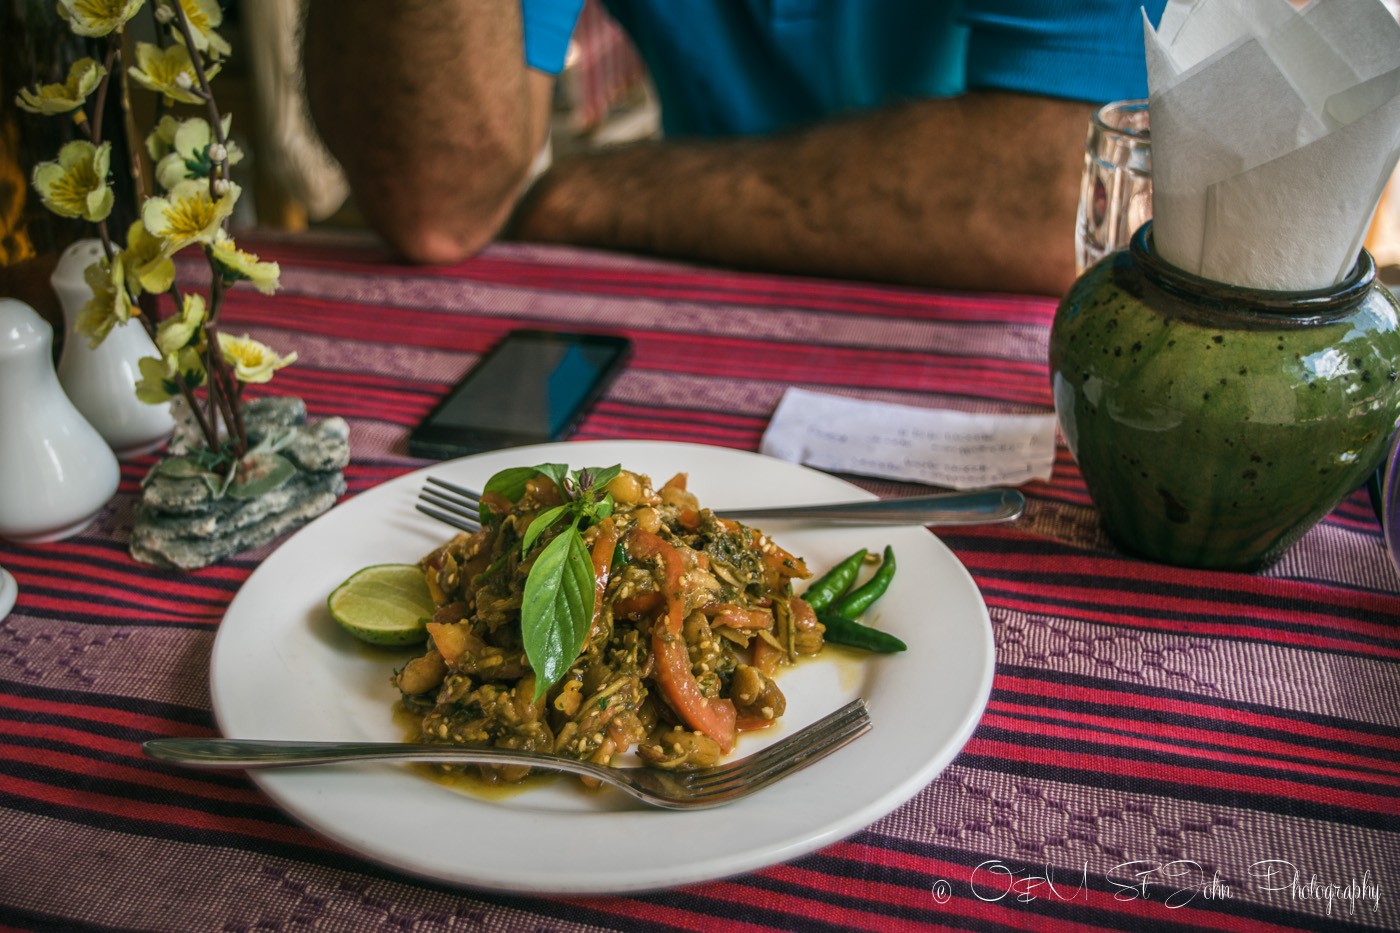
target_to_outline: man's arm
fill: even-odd
[[[1021,95],[978,91],[958,98],[919,101],[774,137],[641,144],[560,162],[536,183],[512,222],[510,234],[524,239],[596,245],[750,268],[965,289],[1061,294],[1074,279],[1073,234],[1086,128],[1092,105]]]
[[[409,259],[425,262],[455,261],[477,251],[494,237],[512,209],[546,133],[553,77],[526,67],[522,48],[521,0],[331,0],[310,0],[304,34],[304,63],[309,104],[319,132],[344,169],[361,211],[390,244]]]

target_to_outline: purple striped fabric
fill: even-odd
[[[1061,447],[1052,480],[1026,486],[1030,507],[1021,523],[943,534],[980,586],[994,621],[998,667],[991,701],[976,733],[952,766],[904,807],[847,840],[794,862],[723,881],[632,897],[521,897],[452,889],[380,868],[296,825],[240,774],[184,771],[145,760],[139,742],[155,736],[211,734],[207,660],[227,603],[272,546],[193,574],[172,574],[133,563],[126,551],[136,488],[152,457],[125,464],[120,494],[87,532],[59,544],[28,548],[0,544],[0,560],[22,587],[16,608],[0,627],[0,930],[596,930],[1211,929],[1400,929],[1400,584],[1364,495],[1352,496],[1269,571],[1255,575],[1192,572],[1125,558],[1106,542],[1073,461]],[[707,270],[590,251],[508,245],[450,269],[392,265],[375,247],[291,239],[259,250],[282,265],[283,292],[271,299],[238,288],[229,299],[224,326],[300,353],[274,389],[306,398],[312,417],[344,415],[352,426],[351,496],[422,464],[407,455],[406,433],[477,356],[512,327],[608,327],[637,343],[632,364],[586,420],[578,437],[683,440],[753,450],[787,386],[970,412],[1043,412],[1052,408],[1044,353],[1054,302],[1011,295],[945,293]],[[912,490],[901,483],[864,482],[881,495]]]

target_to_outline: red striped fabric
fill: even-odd
[[[1400,929],[1400,588],[1364,494],[1353,495],[1270,570],[1254,575],[1190,572],[1122,556],[1104,538],[1073,460],[1061,446],[1051,480],[1026,485],[1029,507],[1023,521],[942,535],[983,590],[995,629],[998,666],[989,708],[961,756],[909,803],[856,836],[788,864],[684,889],[625,897],[522,898],[423,883],[370,863],[295,824],[242,776],[171,769],[143,757],[139,742],[160,735],[214,735],[207,683],[211,638],[230,601],[268,548],[195,573],[173,575],[134,563],[125,551],[133,500],[154,455],[125,463],[119,495],[90,530],[61,543],[25,548],[0,543],[0,561],[20,582],[19,602],[0,630],[0,930],[32,930],[823,930],[1281,930],[1332,927]],[[783,389],[793,385],[894,402],[977,411],[1037,412],[1051,409],[1044,353],[1054,302],[1012,295],[959,294],[702,269],[586,250],[502,245],[455,267],[397,266],[376,246],[295,239],[255,247],[282,266],[283,292],[271,299],[239,287],[226,305],[225,327],[300,353],[300,362],[279,374],[274,390],[304,397],[313,416],[342,415],[350,422],[355,456],[346,476],[351,496],[420,465],[406,454],[406,434],[478,355],[514,326],[599,327],[627,334],[637,345],[632,365],[587,417],[577,437],[683,440],[754,450]],[[889,495],[912,487],[871,479],[869,488]]]

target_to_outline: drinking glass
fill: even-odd
[[[1075,244],[1077,271],[1081,272],[1110,252],[1127,246],[1134,232],[1151,217],[1152,195],[1150,138],[1148,124],[1148,102],[1144,100],[1124,100],[1102,106],[1091,118],[1086,140],[1085,164],[1077,216]]]

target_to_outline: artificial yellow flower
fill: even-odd
[[[212,244],[222,224],[231,214],[239,194],[239,186],[228,183],[228,192],[216,198],[211,197],[209,183],[202,181],[185,181],[169,191],[169,197],[149,197],[142,207],[142,218],[146,231],[164,241],[166,255],[170,256],[191,243],[197,242]]]
[[[148,404],[161,404],[181,394],[180,379],[190,390],[202,386],[206,380],[206,373],[203,362],[198,353],[192,349],[187,348],[161,358],[147,357],[138,360],[138,366],[141,376],[135,387],[137,399]]]
[[[175,136],[181,121],[170,114],[163,115],[144,142],[146,149],[152,159],[158,161],[168,154],[173,150]]]
[[[176,356],[180,351],[188,348],[197,352],[203,347],[203,325],[206,314],[206,306],[204,298],[196,293],[189,293],[184,296],[181,313],[167,318],[159,324],[155,341],[160,352],[168,358]]]
[[[106,72],[105,67],[89,57],[74,62],[64,83],[40,85],[33,89],[21,89],[16,99],[17,106],[31,113],[50,115],[64,113],[77,109],[83,104],[87,97],[98,85]]]
[[[282,358],[266,346],[246,335],[240,338],[220,332],[218,336],[220,348],[226,361],[233,366],[236,378],[242,383],[267,383],[275,371],[293,363],[297,358],[295,351]]]
[[[153,44],[143,42],[137,43],[136,52],[137,64],[128,69],[130,76],[143,86],[155,92],[164,94],[167,104],[177,101],[197,105],[204,103],[204,98],[194,91],[200,84],[189,52],[184,45],[172,44],[162,49]],[[219,63],[205,67],[206,78],[211,79],[221,70]]]
[[[223,14],[216,0],[179,0],[191,33],[196,49],[202,52],[208,50],[216,57],[226,56],[231,53],[231,46],[213,30],[222,23]],[[177,29],[171,30],[176,38],[183,42],[183,34]]]
[[[145,357],[138,360],[138,366],[141,377],[135,384],[135,393],[138,400],[148,404],[159,404],[167,401],[179,394],[178,385],[167,375],[168,367],[162,359],[151,357]]]
[[[247,279],[261,294],[272,295],[279,286],[280,267],[277,263],[259,261],[258,256],[238,249],[233,239],[220,229],[210,249],[210,257],[218,267],[226,284]]]
[[[180,121],[177,125],[166,154],[160,158],[156,168],[156,178],[163,188],[171,189],[183,181],[198,178],[208,178],[212,169],[213,160],[209,149],[217,143],[208,122],[201,118],[196,117]],[[243,154],[238,146],[230,140],[225,144],[225,160],[229,166],[242,160]],[[231,124],[231,116],[227,116],[222,121],[223,135],[227,140]]]
[[[86,267],[84,274],[85,280],[92,292],[92,296],[80,311],[75,327],[77,332],[88,337],[90,347],[97,348],[116,324],[123,324],[130,320],[133,313],[131,297],[126,286],[124,267],[121,262],[112,262],[104,258]]]
[[[47,207],[60,216],[79,218],[95,223],[104,220],[113,208],[114,195],[107,183],[111,147],[108,142],[96,147],[84,140],[75,140],[63,145],[58,160],[40,163],[33,172],[32,182]]]
[[[173,283],[175,272],[174,263],[166,253],[164,240],[149,233],[140,219],[130,225],[122,258],[129,275],[129,287],[138,296],[142,291],[157,294],[168,291]]]
[[[82,36],[95,37],[105,36],[123,27],[139,10],[145,0],[58,0],[58,13],[63,19],[68,20],[74,33]]]

